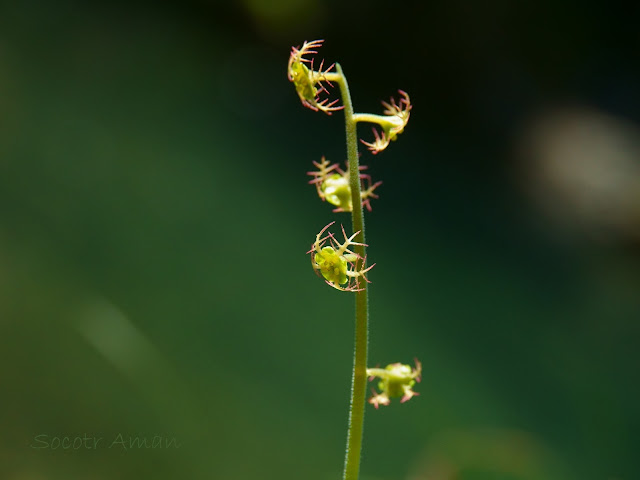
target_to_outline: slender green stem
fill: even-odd
[[[359,476],[360,461],[362,444],[367,380],[366,375],[368,336],[368,291],[366,282],[362,282],[358,287],[363,289],[356,294],[354,365],[352,383],[346,453],[343,480],[357,480]],[[356,125],[348,84],[340,65],[336,63],[337,78],[331,78],[339,84],[344,108],[346,132],[347,154],[349,169],[349,175],[353,209],[352,213],[353,231],[359,233],[355,241],[365,244],[365,230],[363,210],[361,200],[360,177]],[[366,246],[355,246],[355,252],[363,258],[366,258]]]

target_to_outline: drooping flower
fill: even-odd
[[[311,264],[315,272],[322,276],[327,284],[336,289],[343,291],[357,292],[362,290],[360,280],[369,281],[365,275],[376,264],[366,267],[366,259],[348,249],[350,246],[361,245],[366,247],[364,243],[352,242],[359,232],[354,233],[351,237],[347,237],[343,226],[342,231],[345,239],[344,243],[339,243],[330,231],[324,238],[323,234],[336,222],[332,222],[321,230],[311,248],[307,253],[311,255]]]
[[[323,111],[329,115],[334,111],[340,110],[344,108],[343,106],[337,106],[338,99],[331,101],[327,98],[322,98],[319,96],[323,93],[329,94],[323,82],[330,86],[332,86],[327,76],[335,64],[333,64],[323,71],[324,61],[323,59],[317,71],[314,70],[313,59],[305,58],[305,55],[313,55],[317,53],[316,49],[321,47],[324,40],[315,40],[310,42],[304,42],[301,48],[292,47],[289,59],[287,73],[288,78],[294,85],[301,101],[303,105],[315,111]]]
[[[422,366],[416,358],[415,363],[416,367],[412,369],[409,365],[398,363],[387,365],[385,369],[377,368],[370,368],[366,370],[370,381],[377,377],[381,379],[378,384],[379,393],[372,389],[373,395],[368,401],[377,409],[381,405],[389,405],[391,398],[397,398],[402,397],[400,402],[403,403],[420,394],[411,390],[416,382],[420,382]]]

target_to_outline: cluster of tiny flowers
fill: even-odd
[[[368,400],[376,409],[381,405],[389,405],[391,398],[401,398],[400,402],[403,403],[420,394],[412,390],[416,382],[420,382],[422,367],[420,362],[416,358],[415,363],[416,367],[412,369],[409,365],[398,363],[390,364],[385,369],[377,368],[371,368],[366,370],[369,377],[369,381],[379,378],[378,388],[380,392],[373,390],[373,396]]]
[[[369,282],[365,275],[375,264],[365,268],[367,260],[349,249],[350,246],[361,245],[366,246],[365,244],[353,242],[359,231],[348,238],[342,226],[342,232],[345,239],[344,243],[338,242],[330,231],[323,237],[324,233],[336,222],[332,222],[321,230],[311,248],[307,253],[311,255],[311,263],[314,271],[323,277],[326,283],[336,289],[343,291],[357,292],[362,290],[359,279]]]
[[[382,101],[381,103],[385,108],[384,113],[385,117],[378,122],[383,131],[380,133],[373,127],[374,138],[374,142],[369,142],[361,141],[374,155],[386,149],[390,142],[396,140],[398,135],[402,133],[408,122],[410,115],[410,111],[412,107],[409,96],[406,92],[399,90],[400,98],[398,102],[392,97],[389,103]]]
[[[323,40],[316,40],[309,42],[304,42],[301,48],[292,47],[289,59],[287,72],[289,81],[293,82],[299,97],[304,106],[315,111],[322,111],[330,115],[334,111],[340,110],[344,108],[343,106],[336,106],[338,99],[331,101],[327,98],[321,99],[320,94],[329,92],[322,83],[323,81],[332,87],[331,83],[326,79],[326,75],[331,71],[335,64],[333,64],[323,71],[324,59],[320,65],[318,71],[314,71],[313,59],[303,58],[307,55],[312,55],[318,53],[315,49],[322,46]]]
[[[353,208],[351,189],[349,181],[349,174],[348,170],[343,171],[337,163],[332,164],[323,156],[320,162],[312,162],[317,169],[306,173],[314,178],[309,183],[315,185],[319,197],[323,200],[337,207],[332,211],[337,212],[351,212]],[[381,180],[373,184],[370,176],[363,173],[360,174],[361,186],[361,198],[362,206],[371,211],[370,199],[379,197],[373,191],[382,184]],[[366,170],[367,166],[360,166],[361,171]]]
[[[364,250],[361,255],[351,248],[358,246],[367,247],[365,243],[354,242],[360,231],[348,236],[342,226],[343,243],[339,241],[328,229],[336,222],[331,222],[318,233],[308,252],[314,272],[330,286],[340,291],[353,292],[362,292],[369,281],[366,275],[376,264],[368,266]],[[300,47],[291,47],[286,76],[293,83],[300,100],[305,107],[328,114],[344,108],[337,100],[330,100],[327,86],[332,87],[331,80],[340,83],[344,81],[340,68],[334,73],[334,63],[324,70],[324,59],[315,70],[313,56],[323,44],[323,39],[306,42]],[[371,142],[360,140],[374,155],[386,149],[404,130],[408,123],[412,107],[409,95],[400,89],[398,99],[392,98],[387,102],[381,102],[384,108],[383,115],[363,114],[350,114],[352,121],[374,124],[373,132],[374,138]],[[382,405],[389,405],[392,398],[400,398],[401,404],[418,395],[412,388],[421,380],[422,365],[416,358],[414,367],[399,363],[389,364],[384,368],[368,368],[366,372],[370,381],[379,378],[378,391],[374,390],[369,402],[377,409]],[[322,157],[320,162],[313,161],[315,170],[306,173],[313,178],[308,182],[314,185],[320,198],[334,206],[334,212],[353,212],[354,206],[349,168],[343,169]],[[368,167],[360,166],[358,182],[354,182],[354,189],[359,185],[361,206],[371,211],[371,199],[378,199],[375,191],[383,182],[374,182],[364,171]]]

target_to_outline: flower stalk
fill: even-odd
[[[355,329],[354,358],[347,440],[343,480],[357,480],[359,476],[360,461],[364,426],[364,417],[366,401],[367,374],[368,328],[369,313],[368,308],[368,293],[367,282],[365,282],[361,291],[356,293],[355,310]],[[352,213],[353,230],[361,232],[355,240],[363,244],[355,247],[355,253],[366,259],[364,212],[360,200],[361,196],[359,175],[360,171],[358,153],[357,123],[354,118],[354,112],[351,100],[348,83],[340,65],[336,64],[339,78],[335,79],[339,86],[344,107],[347,154],[353,208]]]
[[[323,60],[318,70],[314,70],[313,60],[305,56],[316,54],[323,40],[304,43],[300,48],[292,48],[288,65],[288,79],[293,83],[303,106],[330,115],[337,110],[344,110],[347,157],[347,172],[342,171],[337,164],[332,165],[323,157],[321,162],[314,162],[317,171],[308,172],[320,198],[336,206],[335,212],[351,212],[353,235],[348,236],[342,227],[344,242],[339,242],[328,230],[334,221],[319,232],[309,252],[313,269],[329,285],[338,290],[350,292],[355,295],[355,340],[349,418],[343,480],[358,480],[362,446],[367,380],[378,376],[380,393],[376,392],[369,402],[377,408],[381,405],[388,405],[393,397],[402,397],[402,403],[418,394],[411,389],[420,376],[422,367],[416,359],[416,370],[399,363],[389,365],[386,369],[367,369],[368,331],[369,318],[367,273],[375,265],[367,266],[365,235],[364,208],[371,211],[370,198],[378,198],[374,191],[382,182],[373,183],[368,175],[363,174],[359,164],[357,123],[373,123],[374,141],[359,140],[374,154],[381,152],[404,131],[410,116],[411,105],[409,95],[401,90],[399,100],[391,98],[389,102],[381,102],[385,108],[383,115],[354,112],[347,80],[340,65],[336,63],[323,70]],[[342,104],[328,98],[328,89],[335,83],[339,87]]]

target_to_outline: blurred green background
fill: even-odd
[[[337,479],[342,469],[352,356],[353,296],[330,290],[312,272],[305,254],[318,230],[331,221],[350,223],[318,200],[305,174],[321,155],[342,163],[345,152],[341,114],[328,117],[303,108],[285,75],[289,48],[306,40],[326,38],[320,57],[341,63],[349,79],[356,110],[374,112],[399,88],[410,92],[414,109],[406,132],[380,156],[361,155],[375,179],[385,181],[366,221],[370,259],[378,264],[371,274],[371,364],[424,362],[420,396],[407,404],[367,410],[362,480],[638,479],[640,293],[640,80],[638,6],[622,8],[615,2],[403,2],[318,0],[142,2],[27,1],[2,3],[0,17],[0,478],[11,480],[86,479]],[[139,448],[129,438],[176,440],[163,448]],[[77,443],[69,449],[58,444],[65,435]]]

